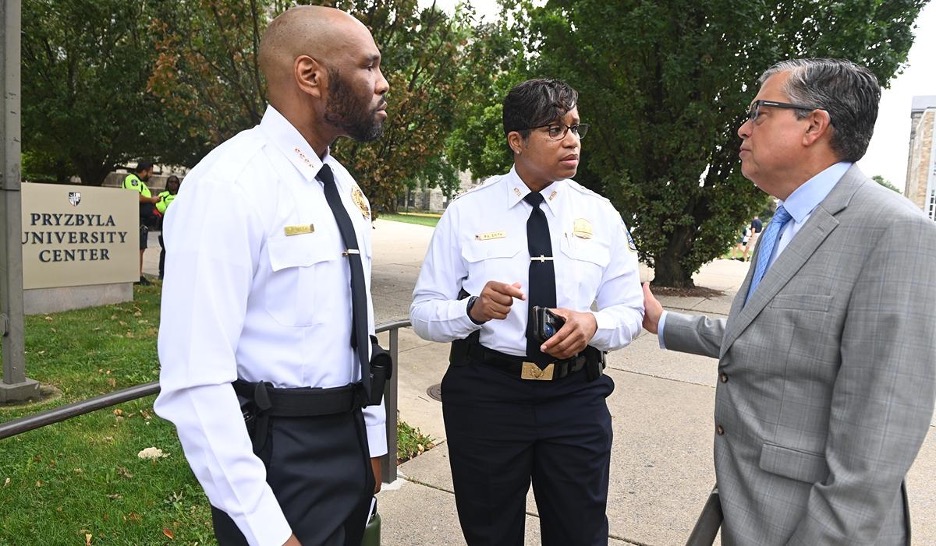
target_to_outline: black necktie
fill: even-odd
[[[530,310],[528,318],[527,337],[527,358],[539,364],[546,364],[556,359],[540,351],[539,347],[541,343],[531,330],[533,322],[533,306],[556,308],[556,291],[555,272],[552,257],[552,247],[548,224],[545,214],[540,207],[544,200],[543,196],[538,192],[531,192],[523,199],[534,207],[527,222],[527,234],[529,251],[531,258],[529,269],[528,305]]]
[[[352,326],[351,347],[356,348],[361,367],[362,382],[368,399],[370,399],[371,382],[370,377],[369,348],[369,338],[367,322],[367,311],[366,286],[362,262],[352,221],[342,202],[331,170],[328,165],[323,165],[316,177],[323,182],[325,196],[334,216],[344,243],[347,249],[351,275],[352,317]]]

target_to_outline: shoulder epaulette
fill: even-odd
[[[479,185],[472,188],[456,196],[453,201],[458,199],[466,195],[474,193],[483,190],[492,186],[502,179],[504,175],[496,175],[489,178],[483,182]]]
[[[594,196],[608,202],[610,205],[610,200],[606,197],[594,191],[583,186],[577,182],[569,178],[568,183],[570,188],[582,194],[587,195]]]

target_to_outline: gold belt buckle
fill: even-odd
[[[536,363],[530,362],[523,362],[521,372],[521,378],[525,380],[552,380],[554,371],[554,363],[550,363],[546,368],[541,369]]]

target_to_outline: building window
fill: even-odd
[[[936,188],[930,191],[927,207],[927,213],[928,217],[932,220],[936,220]]]

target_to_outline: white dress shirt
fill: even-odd
[[[360,364],[350,345],[351,325],[350,270],[335,219],[325,199],[322,184],[315,177],[323,163],[300,134],[277,110],[269,106],[259,126],[236,135],[204,158],[187,177],[164,227],[168,244],[159,336],[161,393],[155,403],[156,412],[176,425],[187,459],[212,504],[232,517],[250,544],[283,544],[292,532],[266,480],[265,466],[253,453],[231,381],[269,381],[276,387],[340,387],[360,380]],[[375,332],[370,291],[372,257],[369,206],[349,173],[328,154],[323,161],[332,168],[341,196],[354,224],[366,276],[369,331]],[[371,457],[387,454],[384,405],[364,409]]]
[[[526,226],[532,207],[523,199],[530,191],[513,169],[508,174],[491,178],[482,186],[460,197],[449,206],[436,228],[416,285],[410,315],[414,330],[423,338],[439,342],[461,340],[480,328],[480,342],[486,347],[513,355],[526,355],[527,300],[514,299],[506,320],[490,320],[480,326],[471,321],[466,312],[467,300],[457,300],[461,288],[477,296],[488,281],[520,282],[522,291],[527,294],[530,259]],[[622,348],[639,335],[643,314],[643,300],[636,253],[621,217],[608,200],[570,180],[560,180],[541,191],[545,201],[541,208],[547,217],[553,249],[558,307],[586,313],[595,302],[598,329],[589,345],[604,351]]]

